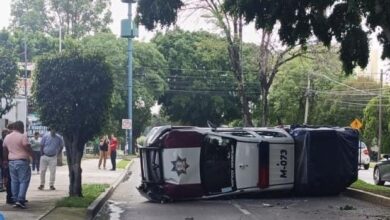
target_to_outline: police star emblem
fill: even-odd
[[[177,175],[180,176],[182,174],[186,174],[186,171],[189,166],[187,163],[186,158],[180,158],[178,155],[176,161],[171,161],[171,162],[173,165],[173,167],[171,171],[177,172]]]

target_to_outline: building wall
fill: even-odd
[[[14,100],[14,104],[15,104],[7,114],[3,115],[2,119],[6,119],[11,123],[17,121],[22,121],[26,128],[27,112],[26,99],[24,98],[15,98]]]

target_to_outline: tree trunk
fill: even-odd
[[[58,152],[57,157],[57,166],[63,166],[63,160],[62,147],[61,150]]]
[[[245,93],[245,88],[244,79],[240,62],[239,49],[236,45],[230,45],[229,48],[230,61],[232,64],[234,74],[238,83],[238,92],[240,99],[241,105],[241,109],[243,116],[243,122],[245,127],[253,127],[251,114],[249,110],[249,105],[248,100]]]
[[[241,50],[240,44],[242,33],[242,20],[235,20],[234,25],[234,37],[233,42],[230,37],[228,41],[229,44],[228,49],[231,66],[236,78],[238,85],[238,92],[240,99],[241,105],[241,109],[243,116],[243,123],[245,127],[253,127],[252,118],[251,114],[249,110],[249,106],[248,99],[245,92],[245,78],[243,73],[242,64]]]
[[[262,101],[261,99],[262,109],[261,126],[263,127],[268,125],[268,110],[269,112],[268,99],[269,89],[266,87],[262,87]]]
[[[69,196],[82,197],[82,178],[81,159],[83,155],[84,145],[84,143],[79,143],[79,141],[77,137],[77,135],[72,135],[72,137],[68,137],[64,136],[64,138],[66,149],[68,166],[69,174]]]
[[[229,62],[238,84],[238,88],[237,88],[241,106],[241,110],[243,117],[243,123],[245,127],[253,127],[252,116],[249,110],[249,106],[248,99],[245,92],[245,79],[242,68],[241,46],[240,46],[242,38],[242,30],[243,24],[241,16],[236,16],[230,17],[226,11],[222,10],[223,8],[220,1],[206,0],[207,7],[210,10],[217,20],[219,25],[223,30],[226,36],[226,39],[228,43]],[[233,25],[233,31],[231,28]]]

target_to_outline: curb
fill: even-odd
[[[114,191],[128,174],[129,174],[129,169],[133,163],[134,161],[134,159],[132,159],[126,167],[124,171],[112,185],[107,189],[106,189],[104,193],[103,193],[90,204],[87,209],[86,218],[87,220],[91,220],[93,219],[104,204],[107,201]]]
[[[51,213],[56,207],[57,206],[54,206],[50,208],[49,207],[48,211],[47,211],[38,217],[37,219],[40,220],[42,219]]]
[[[375,204],[383,206],[390,207],[390,198],[372,193],[356,189],[351,188],[347,188],[344,194],[350,197],[356,198],[362,200]]]

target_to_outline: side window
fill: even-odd
[[[205,138],[205,142],[204,146],[203,151],[204,160],[227,160],[231,158],[231,148],[233,145],[233,141],[232,139],[216,136],[210,135]]]

